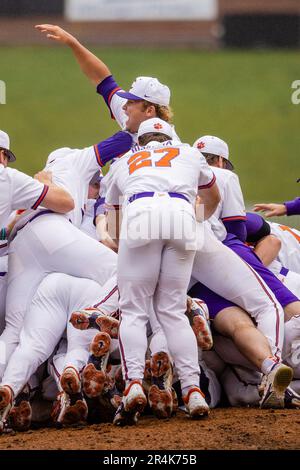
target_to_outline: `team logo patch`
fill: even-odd
[[[197,146],[198,149],[201,149],[205,147],[205,143],[201,141],[201,142],[198,143]]]
[[[154,126],[155,129],[157,130],[162,129],[163,126],[159,123],[155,123]]]

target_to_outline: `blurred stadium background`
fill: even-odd
[[[229,143],[232,160],[240,177],[247,203],[287,200],[299,195],[296,179],[300,177],[299,164],[300,134],[300,105],[291,104],[292,83],[300,77],[300,0],[36,0],[0,0],[0,79],[6,83],[6,104],[0,104],[0,127],[10,134],[13,148],[18,158],[17,167],[31,174],[42,167],[48,153],[59,146],[82,147],[90,145],[117,131],[116,123],[110,119],[105,105],[82,75],[69,50],[48,40],[32,27],[39,23],[51,23],[60,25],[72,33],[108,64],[120,85],[127,89],[135,77],[141,75],[156,76],[171,87],[176,128],[183,141],[193,143],[196,138],[204,134],[218,135]]]

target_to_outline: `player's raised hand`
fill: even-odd
[[[60,27],[56,25],[46,24],[42,24],[40,25],[36,25],[35,28],[39,30],[42,33],[46,33],[46,37],[50,39],[55,40],[62,43],[70,46],[71,45],[75,42],[76,42],[76,38],[66,31],[64,30]]]
[[[286,206],[283,204],[277,204],[273,203],[267,204],[264,203],[260,204],[255,204],[253,208],[255,212],[263,212],[266,217],[270,217],[286,215],[287,211]]]

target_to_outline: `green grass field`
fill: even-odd
[[[172,91],[172,105],[175,115],[176,129],[182,140],[191,143],[202,134],[215,134],[229,142],[232,160],[240,177],[246,201],[281,201],[300,195],[296,180],[300,175],[299,155],[300,149],[300,107],[291,103],[291,83],[300,77],[300,60],[298,51],[233,51],[203,52],[194,50],[93,49],[110,67],[117,81],[126,89],[137,75],[153,75],[169,85]],[[48,153],[59,146],[82,147],[90,145],[118,130],[116,123],[110,119],[108,111],[101,99],[80,71],[69,50],[62,47],[46,47],[0,47],[0,80],[6,81],[7,93],[7,105],[0,105],[0,127],[11,134],[12,146],[18,157],[17,168],[31,174],[42,167]]]

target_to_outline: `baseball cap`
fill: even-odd
[[[214,136],[206,135],[208,136],[203,136],[199,138],[194,142],[193,146],[199,150],[203,153],[207,153],[215,155],[220,156],[227,160],[229,164],[230,169],[233,171],[234,167],[229,159],[229,149],[227,143],[218,137]]]
[[[7,153],[9,162],[13,162],[16,161],[16,157],[15,157],[14,153],[9,150],[10,146],[10,139],[7,133],[1,130],[0,131],[0,148],[5,149]]]
[[[137,77],[130,88],[129,92],[119,91],[117,93],[118,96],[125,98],[128,100],[146,100],[152,103],[164,106],[168,106],[170,101],[170,90],[167,86],[160,83],[157,78],[149,77]]]
[[[173,130],[170,124],[169,124],[161,119],[157,118],[152,118],[144,121],[140,124],[137,135],[138,138],[143,135],[149,133],[160,133],[172,138]]]

